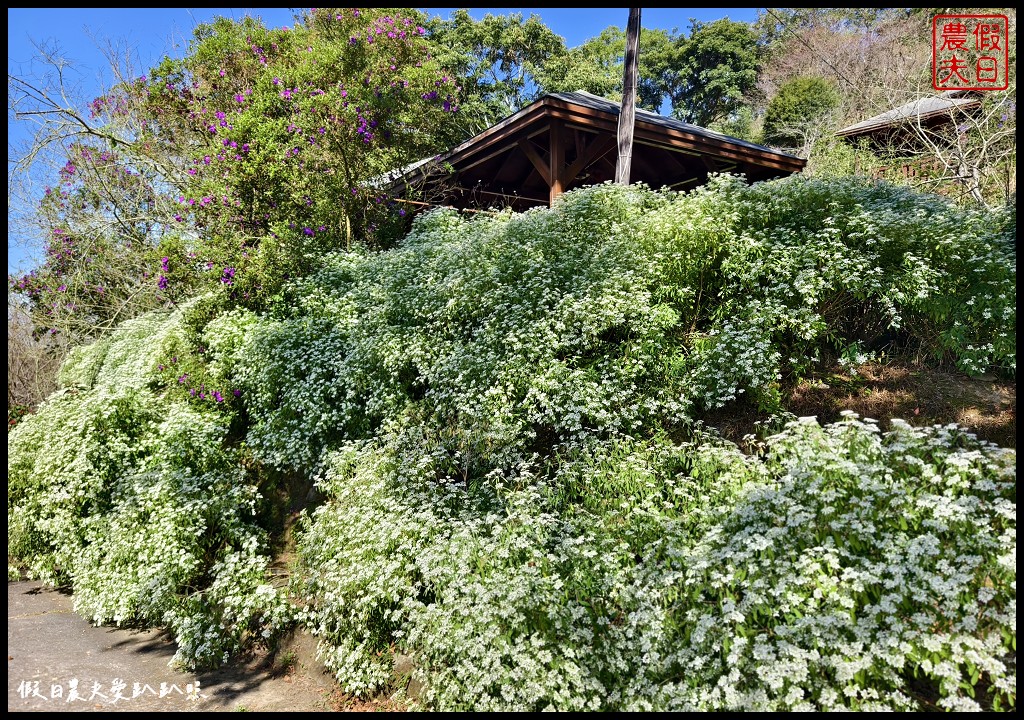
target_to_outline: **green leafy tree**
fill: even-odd
[[[838,92],[831,82],[821,77],[797,77],[783,85],[769,103],[763,122],[764,142],[787,148],[802,148],[811,140],[814,128],[819,127],[826,116],[839,106],[840,98]]]
[[[690,38],[676,40],[679,52],[677,64],[666,79],[674,116],[703,127],[727,118],[742,106],[745,95],[755,89],[761,60],[761,51],[757,43],[758,37],[749,24],[722,19],[709,23],[692,22]]]
[[[598,36],[569,51],[564,57],[545,65],[539,76],[545,92],[570,92],[582,90],[618,101],[622,97],[623,69],[626,41],[625,30],[614,26],[606,29]],[[658,113],[667,95],[664,79],[674,65],[678,54],[675,35],[660,29],[641,29],[639,42],[637,100],[639,106]]]
[[[453,12],[449,20],[434,20],[428,26],[430,39],[439,55],[460,79],[464,96],[460,127],[465,129],[466,136],[479,132],[531,102],[542,92],[537,79],[545,67],[559,66],[565,61],[566,51],[564,40],[549,29],[536,14],[524,20],[522,13],[503,15],[487,14],[479,21],[473,19],[464,8]]]

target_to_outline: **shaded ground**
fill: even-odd
[[[822,424],[837,421],[842,410],[852,410],[861,416],[877,419],[882,430],[889,430],[892,418],[902,419],[915,426],[956,423],[984,440],[1006,447],[1016,448],[1015,382],[988,376],[972,378],[962,374],[903,363],[891,362],[882,364],[867,364],[850,369],[834,366],[815,374],[783,392],[783,406],[797,416],[816,416]],[[706,421],[721,431],[724,436],[742,446],[745,434],[758,434],[761,428],[756,422],[758,414],[748,407],[731,407],[707,417]]]
[[[71,597],[35,581],[8,582],[8,711],[125,711],[129,712],[222,711],[291,711],[322,712],[336,709],[343,698],[336,694],[336,686],[315,661],[315,641],[307,635],[294,637],[274,655],[248,657],[216,672],[192,674],[174,670],[167,665],[176,650],[173,641],[160,631],[95,627],[73,612]]]

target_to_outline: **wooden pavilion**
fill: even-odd
[[[516,211],[551,204],[560,194],[575,188],[615,179],[619,103],[581,91],[548,94],[444,154],[405,168],[396,175],[388,188],[395,195],[415,198],[430,205],[445,205],[462,208],[510,207]],[[785,176],[802,171],[807,160],[638,108],[636,112],[630,179],[657,189],[689,190],[706,182],[710,172],[742,173],[750,183]]]

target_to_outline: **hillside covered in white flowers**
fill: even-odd
[[[393,692],[395,655],[411,655],[424,689],[416,705],[429,710],[1004,710],[1016,707],[1015,450],[983,441],[956,425],[880,424],[852,413],[828,425],[788,411],[784,391],[828,356],[868,362],[882,350],[973,375],[1015,376],[1015,221],[1012,214],[960,209],[938,198],[883,184],[799,178],[750,185],[723,175],[686,195],[605,184],[567,193],[551,209],[466,216],[444,208],[421,215],[396,248],[324,255],[315,273],[286,285],[263,312],[241,308],[216,291],[124,323],[109,337],[73,353],[61,372],[62,388],[9,433],[8,569],[72,589],[77,611],[97,623],[162,625],[175,635],[184,665],[205,668],[300,626],[319,637],[322,660],[350,694]],[[741,449],[706,423],[709,412],[735,407],[757,418],[761,432]],[[270,574],[289,511],[299,510],[288,579]]]

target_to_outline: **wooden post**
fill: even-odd
[[[560,120],[553,119],[549,131],[550,144],[549,171],[549,206],[553,205],[556,198],[564,192],[563,179],[564,151],[564,144],[563,140],[564,126]]]
[[[626,46],[624,62],[624,73],[623,94],[618,123],[618,154],[615,183],[629,185],[634,129],[638,45],[639,41],[641,12],[639,8],[630,8],[626,34]]]

